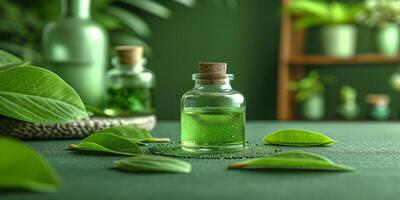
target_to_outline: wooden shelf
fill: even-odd
[[[300,65],[298,66],[307,65],[339,65],[362,64],[400,64],[400,55],[392,56],[385,56],[377,54],[361,54],[350,58],[344,58],[336,57],[321,55],[310,55],[292,56],[289,60],[289,64],[292,65]]]

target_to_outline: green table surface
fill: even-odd
[[[339,123],[325,122],[321,123],[299,122],[282,123],[278,122],[249,122],[247,126],[247,140],[260,143],[262,138],[266,133],[283,128],[298,128],[321,131],[339,142],[331,147],[280,147],[283,151],[296,149],[317,153],[328,157],[334,161],[355,167],[357,171],[351,172],[280,171],[257,170],[253,171],[227,170],[227,165],[238,160],[208,160],[184,159],[192,164],[192,172],[188,174],[142,173],[137,174],[118,171],[112,168],[112,161],[122,157],[115,156],[82,155],[66,150],[69,143],[77,143],[79,140],[49,141],[31,141],[27,143],[36,149],[53,164],[63,179],[63,185],[57,193],[51,194],[46,194],[26,192],[12,192],[0,193],[0,200],[13,199],[24,200],[57,199],[74,200],[83,199],[87,200],[118,199],[140,200],[151,199],[191,200],[202,199],[228,199],[232,200],[259,199],[269,199],[273,200],[286,199],[323,200],[334,199],[400,199],[400,123],[363,123],[359,122]],[[179,124],[175,122],[160,122],[153,132],[155,136],[170,137],[177,141],[179,137]]]

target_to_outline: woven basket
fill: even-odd
[[[9,118],[0,118],[0,134],[15,137],[26,140],[41,139],[64,139],[83,138],[97,130],[114,126],[123,125],[133,125],[147,130],[151,130],[155,127],[156,123],[156,117],[153,115],[149,116],[145,116],[130,118],[109,118],[95,117],[89,118],[79,121],[70,123],[50,124],[46,124],[30,123],[17,120]]]

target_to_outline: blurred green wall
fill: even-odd
[[[238,0],[237,8],[229,8],[226,3],[214,4],[210,1],[199,0],[195,8],[187,8],[172,3],[169,5],[174,13],[173,17],[169,20],[164,20],[149,16],[145,16],[149,21],[153,33],[148,42],[154,51],[149,61],[149,66],[156,74],[158,83],[156,101],[158,108],[158,115],[160,119],[166,119],[170,120],[179,119],[179,105],[182,94],[193,87],[194,83],[191,79],[192,73],[197,73],[199,61],[228,62],[228,71],[236,76],[232,83],[234,88],[245,95],[247,102],[247,119],[275,119],[276,90],[280,17],[279,10],[280,0]]]
[[[197,72],[197,62],[202,61],[216,61],[227,62],[229,72],[235,74],[236,78],[232,83],[234,88],[240,91],[247,97],[247,118],[251,120],[258,120],[275,119],[276,111],[276,95],[280,24],[280,0],[237,0],[237,8],[230,8],[225,4],[214,4],[209,1],[199,1],[196,7],[190,9],[174,4],[170,4],[175,15],[169,20],[163,20],[148,16],[153,33],[149,43],[153,48],[153,54],[148,65],[156,72],[158,80],[157,101],[159,118],[171,120],[179,119],[179,103],[181,95],[194,86],[190,74]],[[388,79],[391,73],[395,70],[395,66],[391,65],[376,66],[370,65],[344,66],[311,67],[307,69],[319,69],[323,76],[335,76],[335,81],[326,87],[327,111],[328,117],[334,117],[336,113],[336,108],[338,101],[338,93],[342,85],[348,84],[356,88],[359,93],[358,101],[362,110],[362,116],[366,115],[365,95],[369,93],[386,93],[391,95],[395,102],[398,98],[388,85]],[[360,26],[359,30],[358,47],[358,53],[374,52],[373,31]],[[314,29],[308,34],[307,53],[320,53],[318,29]],[[392,103],[391,108],[395,109],[396,105]]]

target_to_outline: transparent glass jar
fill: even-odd
[[[127,58],[123,56],[127,54],[120,54],[120,56],[113,59],[113,68],[106,73],[106,85],[105,108],[105,113],[112,116],[121,117],[129,117],[147,115],[155,114],[155,101],[154,97],[155,79],[153,72],[145,67],[146,59],[139,56],[141,58]]]
[[[193,80],[196,82],[194,88],[185,93],[181,100],[181,145],[184,150],[198,152],[216,152],[241,150],[245,144],[245,99],[243,95],[237,91],[232,89],[230,82],[235,77],[231,74],[225,74],[226,68],[226,64],[222,63],[200,63],[200,72],[203,66],[208,66],[209,70],[206,70],[205,73],[193,74]],[[216,73],[218,66],[225,66],[222,73]]]

